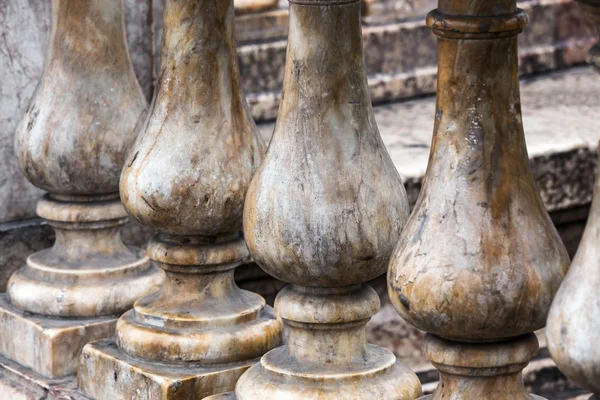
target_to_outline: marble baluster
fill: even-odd
[[[433,400],[450,399],[520,400],[539,398],[526,392],[522,378],[522,370],[538,352],[538,341],[533,332],[543,327],[553,298],[569,266],[567,253],[542,203],[530,170],[522,124],[518,74],[517,37],[527,22],[526,14],[517,8],[515,0],[488,1],[480,0],[439,0],[439,8],[428,15],[427,22],[438,37],[439,66],[435,122],[429,164],[419,198],[391,259],[388,277],[389,294],[398,313],[415,327],[428,332],[423,343],[423,353],[440,372],[440,381],[433,395],[424,397]]]
[[[381,140],[369,98],[363,57],[359,1],[304,0],[290,2],[290,25],[282,100],[273,138],[266,156],[250,186],[244,210],[244,232],[252,257],[267,273],[290,284],[279,293],[274,307],[287,327],[287,344],[269,352],[240,378],[234,392],[211,398],[264,399],[414,399],[420,395],[421,387],[416,375],[396,359],[391,351],[366,343],[365,325],[380,308],[379,296],[366,282],[384,273],[392,250],[408,216],[408,202],[402,182]]]
[[[570,269],[553,302],[548,318],[546,332],[549,352],[560,370],[570,379],[593,392],[592,399],[600,400],[600,348],[598,344],[600,337],[600,297],[598,290],[600,283],[600,269],[598,264],[600,260],[600,175],[597,171],[593,200],[584,234]],[[600,28],[600,0],[580,0],[581,6]],[[596,45],[589,50],[589,61],[600,73],[600,46]]]
[[[135,300],[157,289],[164,279],[164,273],[151,263],[140,249],[123,245],[118,231],[129,219],[119,199],[119,177],[128,149],[147,113],[146,103],[133,71],[126,44],[122,0],[92,1],[52,0],[52,30],[42,77],[16,133],[15,151],[22,171],[32,184],[48,192],[37,204],[37,214],[55,229],[56,239],[54,246],[30,255],[24,267],[13,274],[8,282],[6,295],[0,296],[0,353],[48,377],[53,378],[75,373],[82,348],[89,341],[112,336],[118,316],[132,307]]]
[[[142,298],[117,323],[116,341],[97,342],[85,347],[77,379],[80,389],[93,399],[196,399],[232,389],[239,376],[262,355],[280,344],[282,323],[259,295],[240,289],[234,282],[234,269],[250,259],[242,233],[243,204],[252,176],[262,159],[265,149],[241,91],[233,29],[233,0],[166,0],[164,12],[164,29],[161,73],[148,120],[129,154],[121,178],[121,196],[128,213],[142,224],[158,232],[148,245],[148,255],[166,272],[167,280],[159,292]]]

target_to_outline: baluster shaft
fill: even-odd
[[[420,385],[414,373],[397,361],[391,351],[366,343],[365,325],[381,306],[376,291],[363,283],[384,273],[390,254],[408,215],[408,203],[401,180],[383,144],[375,122],[369,98],[362,49],[359,2],[353,0],[339,1],[290,1],[289,34],[282,101],[273,138],[266,157],[251,184],[244,209],[244,231],[252,257],[268,273],[290,284],[277,295],[275,309],[287,326],[288,344],[271,351],[241,377],[236,386],[235,395],[238,399],[364,399],[372,396],[381,399],[415,399],[420,393]]]
[[[244,198],[254,172],[263,157],[264,147],[240,89],[240,81],[233,32],[233,0],[167,0],[165,4],[163,46],[161,73],[149,117],[125,164],[120,183],[121,195],[126,209],[134,219],[158,232],[148,245],[148,256],[166,272],[166,282],[159,292],[140,299],[117,323],[116,340],[93,343],[84,349],[77,382],[84,393],[95,399],[114,399],[145,398],[171,400],[191,400],[232,389],[238,377],[264,353],[280,343],[282,323],[260,295],[239,289],[233,278],[234,269],[249,259],[249,253],[241,233]]]
[[[0,298],[0,352],[49,378],[75,373],[82,347],[89,341],[111,337],[118,317],[140,297],[156,290],[164,278],[163,273],[150,262],[140,249],[126,246],[121,242],[119,230],[127,221],[127,215],[119,200],[118,181],[126,153],[147,113],[145,100],[136,79],[127,50],[121,0],[93,1],[54,0],[52,4],[52,31],[43,73],[37,89],[17,130],[15,147],[20,168],[31,183],[49,192],[37,204],[37,213],[54,228],[57,237],[54,246],[30,255],[24,267],[12,275],[7,286],[7,295]]]
[[[542,203],[529,168],[521,117],[518,74],[517,35],[527,22],[526,14],[517,8],[515,0],[490,1],[474,0],[440,0],[438,9],[428,14],[427,23],[438,37],[439,66],[435,125],[428,168],[419,198],[390,263],[388,282],[389,293],[396,310],[412,325],[428,332],[423,344],[423,353],[440,372],[440,382],[431,399],[476,399],[499,400],[531,399],[522,382],[521,371],[538,351],[538,342],[532,332],[543,327],[551,301],[568,267],[567,253]]]

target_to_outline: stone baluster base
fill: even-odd
[[[75,373],[82,348],[87,342],[112,336],[118,318],[123,311],[131,307],[136,299],[157,289],[164,279],[164,274],[144,255],[141,249],[126,246],[120,241],[119,229],[127,220],[127,215],[116,195],[106,198],[77,198],[47,195],[38,202],[37,213],[55,229],[56,241],[53,247],[30,255],[24,267],[12,275],[8,283],[7,294],[0,296],[0,353],[5,356],[47,377],[54,378]]]
[[[179,238],[159,235],[148,244],[148,255],[166,271],[166,283],[160,291],[139,299],[131,310],[124,314],[117,323],[115,339],[88,344],[84,349],[78,374],[78,386],[85,395],[94,399],[126,399],[137,398],[157,400],[199,400],[213,394],[232,390],[241,374],[258,361],[259,357],[279,343],[282,324],[273,311],[259,295],[238,288],[234,281],[234,269],[248,259],[248,251],[241,235],[216,238]]]
[[[423,353],[440,372],[440,381],[433,395],[423,396],[418,400],[440,400],[444,399],[457,400],[544,400],[541,397],[527,393],[522,378],[522,371],[539,350],[538,340],[534,334],[528,334],[515,339],[500,342],[478,343],[458,342],[441,338],[428,333],[423,340]]]
[[[370,397],[381,399],[414,399],[421,394],[420,384],[415,374],[396,359],[393,353],[386,349],[366,342],[365,327],[370,318],[379,310],[380,301],[376,292],[365,283],[346,287],[330,288],[315,288],[291,285],[283,289],[278,296],[275,305],[278,314],[287,326],[288,338],[287,344],[272,350],[263,356],[260,362],[240,378],[236,387],[236,394],[227,393],[213,399],[218,400],[235,399],[315,399],[330,400],[339,399],[342,392],[344,399],[366,399]]]

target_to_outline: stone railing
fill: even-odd
[[[275,398],[284,391],[295,399],[334,393],[334,386],[358,399],[379,390],[380,398],[416,398],[422,384],[433,399],[491,395],[485,391],[494,386],[497,398],[526,398],[520,379],[522,368],[527,389],[551,397],[561,387],[573,395],[586,393],[560,376],[547,354],[543,326],[551,299],[577,249],[592,198],[598,134],[595,128],[595,101],[600,81],[587,67],[550,71],[582,63],[595,38],[593,28],[574,1],[498,1],[498,10],[472,0],[474,8],[464,9],[459,1],[441,2],[439,11],[423,22],[429,2],[303,0],[290,6],[176,0],[84,2],[70,8],[66,0],[47,4],[0,2],[4,52],[0,52],[0,65],[8,84],[1,87],[0,125],[4,167],[0,172],[0,285],[8,287],[0,299],[0,395],[193,399],[232,390],[221,398]],[[119,173],[124,165],[119,193],[128,213],[137,222],[125,225],[123,239],[127,244],[145,247],[154,230],[147,257],[136,248],[124,246],[117,233],[127,216],[117,200]],[[483,281],[493,275],[489,287],[468,281],[448,292],[455,285],[458,264]],[[433,287],[436,296],[421,297],[420,276],[442,280]],[[568,376],[594,390],[587,369],[568,371]],[[469,293],[481,291],[479,309],[467,302],[452,303]],[[50,14],[55,25],[42,71],[43,50],[50,30]],[[399,233],[403,231],[386,279],[383,274]],[[458,254],[463,258],[440,266],[442,273],[428,267]],[[418,236],[429,250],[421,254],[410,247]],[[517,77],[543,72],[547,75],[524,79],[520,97]],[[507,296],[513,290],[521,296],[516,310]],[[493,230],[495,243],[486,247],[481,239]],[[156,93],[147,118],[144,97]],[[246,191],[244,230],[249,252],[240,233]],[[437,376],[430,361],[441,371],[443,386],[436,388]],[[485,372],[480,387],[468,376]],[[264,143],[274,140],[262,166]],[[235,50],[232,27],[235,12],[237,49]],[[443,204],[452,204],[455,213],[445,214]],[[34,200],[44,190],[34,217]],[[549,350],[559,358],[555,339]],[[133,301],[160,287],[159,293]],[[34,84],[42,77],[28,107]],[[464,251],[452,237],[462,237]],[[435,129],[434,149],[431,150],[431,131]],[[424,358],[418,346],[425,339]]]

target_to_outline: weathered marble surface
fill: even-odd
[[[142,224],[167,235],[210,236],[241,231],[243,201],[252,176],[261,161],[265,146],[247,109],[246,101],[240,91],[240,82],[231,22],[224,24],[218,18],[232,18],[223,7],[206,3],[200,15],[206,14],[206,21],[191,13],[200,10],[188,10],[177,2],[172,0],[173,10],[163,14],[165,26],[169,28],[163,37],[163,72],[157,86],[150,116],[125,164],[120,186],[123,203],[130,214]],[[194,16],[193,22],[182,19],[188,14]]]
[[[128,309],[139,296],[150,292],[162,279],[162,274],[137,250],[123,246],[119,236],[119,229],[128,219],[118,197],[118,180],[127,151],[137,133],[135,128],[146,115],[146,102],[136,79],[128,52],[124,24],[124,10],[121,0],[107,0],[101,3],[80,0],[75,5],[67,1],[57,0],[52,2],[52,30],[43,72],[26,112],[18,125],[15,135],[15,151],[20,168],[31,183],[49,192],[37,202],[36,213],[55,228],[56,238],[54,246],[30,255],[24,268],[12,274],[7,290],[8,299],[16,309],[41,315],[75,318],[84,317],[114,316]]]
[[[329,10],[315,6],[305,7],[291,5],[291,30],[296,36],[290,37],[286,66],[285,95],[265,161],[259,168],[250,188],[244,208],[244,225],[246,240],[256,262],[271,275],[284,281],[305,286],[347,286],[370,280],[382,274],[389,255],[408,216],[408,203],[402,182],[382,142],[367,94],[359,27],[354,15],[344,9],[360,7],[359,3]],[[326,14],[321,19],[309,12]],[[320,25],[333,25],[327,31]],[[337,19],[345,20],[336,24]]]
[[[241,91],[233,31],[234,1],[209,0],[205,1],[169,0],[165,3],[161,72],[150,114],[126,160],[120,181],[121,199],[129,214],[141,224],[158,232],[148,244],[147,255],[165,271],[167,279],[158,292],[141,298],[117,322],[115,341],[104,344],[90,344],[84,348],[78,376],[85,394],[94,398],[126,399],[136,396],[139,384],[146,383],[142,397],[153,399],[196,399],[225,390],[231,390],[240,374],[260,356],[280,343],[282,323],[260,295],[239,289],[234,280],[234,269],[250,259],[241,231],[244,200],[253,174],[262,160],[265,148]]]
[[[586,205],[591,202],[596,158],[596,148],[600,133],[594,126],[597,114],[595,100],[600,89],[600,81],[589,66],[559,72],[533,79],[526,79],[521,82],[523,119],[533,174],[545,205],[549,211],[556,212]],[[427,162],[433,123],[429,117],[435,113],[435,102],[432,97],[399,103],[381,105],[374,108],[375,116],[385,145],[406,186],[410,204],[415,203]],[[33,219],[31,224],[0,224],[0,245],[4,250],[0,255],[0,263],[4,280],[0,280],[0,290],[5,286],[7,277],[23,264],[28,253],[50,246],[54,235],[48,227],[41,228]],[[150,232],[136,224],[130,224],[124,230],[122,235],[126,244],[144,245],[150,236]],[[268,141],[273,133],[274,123],[259,124],[264,139]],[[269,282],[263,282],[261,287],[266,287],[272,298],[274,290]],[[556,224],[562,225],[569,220],[569,212],[565,212],[566,216]],[[585,213],[576,219],[585,223]],[[577,243],[579,234],[575,233],[576,238],[568,241]],[[576,228],[570,227],[569,233]]]
[[[51,379],[45,378],[7,359],[0,357],[0,394],[11,400],[90,400],[85,396],[76,388],[76,380],[74,376],[58,379]],[[535,360],[524,370],[524,381],[529,390],[552,400],[587,400],[590,395],[583,389],[575,385],[564,377],[546,354],[543,358]],[[421,380],[424,384],[424,393],[431,393],[437,382],[437,373],[429,366],[419,374]]]
[[[160,361],[173,361],[172,357],[198,362],[223,363],[257,357],[262,351],[249,345],[247,353],[225,346],[208,350],[204,335],[220,335],[210,329],[220,325],[230,328],[232,341],[247,328],[254,333],[257,347],[272,345],[271,340],[277,337],[277,324],[261,298],[238,289],[233,282],[233,269],[249,257],[239,233],[242,226],[242,211],[245,195],[253,174],[262,159],[265,147],[240,90],[240,80],[233,36],[233,4],[217,1],[202,3],[174,0],[166,3],[163,69],[151,115],[131,152],[121,179],[122,199],[130,214],[144,225],[161,233],[149,244],[149,255],[168,271],[168,285],[155,296],[140,300],[136,306],[136,313],[142,326],[153,315],[165,321],[165,328],[176,327],[196,330],[198,353],[185,354],[166,343],[164,351],[158,351],[140,339],[137,345],[125,333],[135,325],[124,318],[119,343],[125,350],[142,358]],[[260,329],[265,329],[264,343],[259,333]],[[195,291],[205,288],[202,296]]]
[[[533,332],[543,328],[552,299],[568,269],[569,263],[567,252],[543,204],[530,169],[523,127],[518,75],[517,36],[527,22],[527,15],[517,7],[516,0],[491,2],[480,0],[438,0],[439,7],[428,15],[427,23],[438,38],[439,66],[435,119],[429,160],[421,191],[411,215],[390,260],[388,275],[388,292],[395,309],[410,325],[428,332],[423,341],[423,354],[440,372],[440,381],[430,400],[449,399],[530,400],[537,397],[529,394],[523,384],[521,371],[538,352],[538,341]]]
[[[102,2],[54,0],[52,4],[52,31],[42,75],[25,114],[19,124],[15,136],[15,151],[20,168],[31,183],[49,192],[37,202],[36,213],[55,229],[55,241],[52,247],[31,254],[22,268],[12,274],[7,285],[6,299],[0,304],[2,354],[50,377],[67,375],[75,371],[81,349],[87,341],[111,336],[118,315],[131,307],[136,299],[155,290],[165,277],[138,249],[126,247],[119,237],[119,228],[127,222],[127,215],[118,197],[118,180],[127,151],[136,134],[135,127],[146,116],[146,101],[137,82],[128,52],[124,24],[124,11],[121,0],[106,0]],[[19,348],[24,343],[31,344],[25,349]]]
[[[155,291],[164,278],[162,271],[152,264],[139,248],[125,246],[120,239],[119,230],[128,219],[119,200],[83,203],[55,202],[45,195],[38,203],[37,211],[54,229],[56,239],[53,246],[29,255],[24,266],[10,277],[7,287],[7,294],[12,305],[21,310],[40,315],[70,318],[108,316],[117,316],[130,308],[139,297]]]
[[[158,364],[128,357],[121,352],[113,340],[101,340],[88,345],[84,351],[78,373],[78,386],[81,392],[93,399],[128,400],[132,399],[147,400],[200,400],[209,395],[231,389],[231,381],[236,381],[239,377],[255,360],[249,360],[229,365],[225,369],[221,366],[177,365]],[[99,377],[105,378],[98,382]]]
[[[70,319],[47,318],[33,315],[15,308],[8,300],[4,293],[0,297],[0,352],[11,359],[45,376],[52,378],[61,377],[72,374],[76,371],[83,346],[90,341],[102,339],[113,335],[117,318],[113,317]]]
[[[438,399],[469,400],[474,399],[497,400],[544,400],[536,395],[529,395],[524,389],[521,371],[539,351],[538,340],[534,334],[525,335],[518,338],[501,342],[481,343],[464,343],[447,340],[427,333],[423,341],[423,352],[426,356],[440,372],[440,382],[432,396],[427,398],[433,400]],[[489,379],[493,374],[496,379]]]
[[[573,256],[587,217],[587,210],[573,211],[573,207],[590,205],[596,157],[596,148],[600,133],[595,127],[597,119],[597,94],[600,90],[600,80],[590,67],[570,69],[521,81],[523,117],[532,169],[543,199],[564,241]],[[431,117],[435,112],[435,99],[429,98],[376,106],[374,112],[384,142],[407,187],[410,203],[414,204],[426,166],[433,124]],[[373,284],[381,297],[382,307],[367,326],[368,341],[389,348],[412,368],[420,370],[427,364],[420,354],[420,334],[395,313],[387,296],[384,284]],[[52,229],[34,222],[30,225],[14,224],[0,224],[0,263],[5,284],[8,277],[16,268],[21,267],[29,253],[48,247],[53,239]],[[271,305],[282,285],[243,266],[235,272],[243,281],[238,281],[241,287],[262,294]],[[131,223],[122,232],[125,244],[144,245],[151,233]],[[258,125],[266,141],[270,138],[275,125],[269,123]]]
[[[68,2],[54,1],[52,9],[53,25],[51,37],[41,78],[15,133],[15,155],[22,171],[28,180],[36,186],[55,195],[82,196],[99,196],[118,193],[118,181],[126,154],[137,134],[136,127],[142,123],[147,113],[147,105],[135,76],[128,52],[123,23],[124,13],[119,0],[107,0],[106,7],[96,7],[87,2],[78,2],[74,5]],[[73,200],[60,198],[65,201]]]
[[[422,392],[417,377],[388,350],[366,343],[365,332],[367,321],[379,310],[380,302],[377,292],[363,283],[378,276],[385,270],[389,255],[408,216],[409,204],[401,180],[381,140],[368,94],[362,47],[360,19],[360,1],[290,2],[289,36],[283,86],[284,96],[269,149],[249,188],[244,208],[244,235],[253,260],[269,274],[290,284],[280,291],[275,301],[275,309],[286,325],[287,343],[272,350],[240,377],[235,389],[236,399],[363,399],[370,395],[380,399],[415,399]]]
[[[600,174],[598,174],[592,207],[587,225],[580,245],[569,271],[554,300],[548,319],[546,331],[549,349],[553,358],[559,367],[569,378],[596,393],[600,393],[600,349],[597,344],[600,330],[600,310],[598,288],[600,284],[600,275],[598,264],[600,258],[598,240],[600,236]]]
[[[24,112],[41,75],[50,32],[51,14],[51,1],[0,0],[0,35],[4,38],[0,42],[0,73],[2,80],[0,87],[0,157],[2,168],[0,172],[0,213],[0,221],[3,222],[32,217],[34,213],[35,203],[41,192],[28,182],[18,169],[13,150],[14,131],[21,117]],[[145,94],[149,98],[152,91],[152,69],[148,67],[153,61],[150,43],[151,34],[150,0],[126,0],[128,42],[135,70]]]
[[[563,210],[589,204],[591,200],[596,162],[596,148],[600,137],[600,133],[593,125],[598,115],[595,100],[600,89],[600,83],[591,67],[574,68],[521,81],[521,99],[525,137],[533,175],[546,208],[550,211]],[[431,115],[435,115],[435,98],[430,97],[403,102],[381,105],[374,107],[375,116],[384,144],[401,176],[407,190],[410,204],[415,202],[426,170],[433,127]],[[267,123],[258,126],[266,140],[271,137],[275,124]]]
[[[594,73],[589,68],[578,68],[531,81],[523,81],[524,122],[532,169],[546,207],[552,212],[563,210],[564,217],[559,221],[555,221],[565,242],[573,255],[583,228],[581,223],[561,230],[560,226],[569,221],[569,209],[588,204],[591,200],[594,170],[596,165],[596,141],[600,139],[600,135],[593,129],[596,112],[594,105],[595,92],[600,89],[600,82],[594,81]],[[411,205],[415,202],[427,162],[431,121],[427,116],[434,112],[434,101],[426,99],[375,107],[375,113],[384,142],[405,182]],[[0,254],[1,275],[0,290],[4,290],[9,275],[23,265],[27,254],[50,246],[54,238],[53,230],[35,220],[25,223],[0,224],[0,247],[4,249]],[[151,233],[136,224],[128,224],[122,232],[125,243],[144,247]],[[258,292],[271,297],[271,305],[277,290],[269,280],[255,283],[264,289]],[[266,141],[270,139],[274,124],[261,124],[260,128]],[[586,213],[575,218],[585,224]],[[404,159],[412,159],[412,163],[400,163]],[[408,116],[400,123],[399,117]],[[545,139],[550,134],[550,140]]]
[[[49,2],[26,2],[22,0],[0,0],[0,25],[5,41],[0,41],[0,70],[5,77],[0,92],[0,158],[6,167],[0,170],[0,201],[4,206],[0,211],[0,222],[33,217],[35,200],[39,194],[22,176],[15,165],[13,151],[13,132],[17,122],[24,111],[41,71],[49,27]],[[435,92],[436,53],[435,40],[420,18],[416,20],[365,28],[365,50],[372,99],[379,102]],[[586,21],[571,0],[536,1],[523,1],[520,5],[528,10],[531,22],[521,38],[521,73],[542,72],[583,62],[593,34],[592,26]],[[243,87],[248,97],[254,117],[273,119],[276,115],[283,76],[283,64],[285,57],[285,41],[278,40],[271,42],[246,44],[238,48]],[[158,76],[160,42],[162,26],[162,0],[127,0],[127,29],[133,64],[145,94],[149,99],[152,89],[152,77]],[[285,18],[277,9],[260,21],[272,34],[279,37],[288,30],[277,28],[279,19]],[[237,23],[243,30],[243,25],[252,24],[250,15],[239,17]],[[151,26],[154,30],[154,51],[151,45]],[[416,53],[414,43],[419,43]]]
[[[478,41],[468,41],[458,47],[450,39],[440,39],[440,52],[444,51],[446,58],[440,66],[439,85],[445,85],[438,95],[432,150],[424,187],[390,264],[392,268],[390,275],[395,304],[405,319],[420,328],[432,333],[457,340],[494,340],[521,335],[543,327],[549,305],[568,267],[568,258],[540,200],[528,163],[521,121],[518,89],[504,91],[503,86],[510,81],[511,68],[516,69],[516,60],[506,56],[507,52],[516,54],[516,48],[505,45],[496,49],[498,57],[489,57],[490,65],[477,62]],[[452,68],[455,62],[464,65],[464,69]]]

